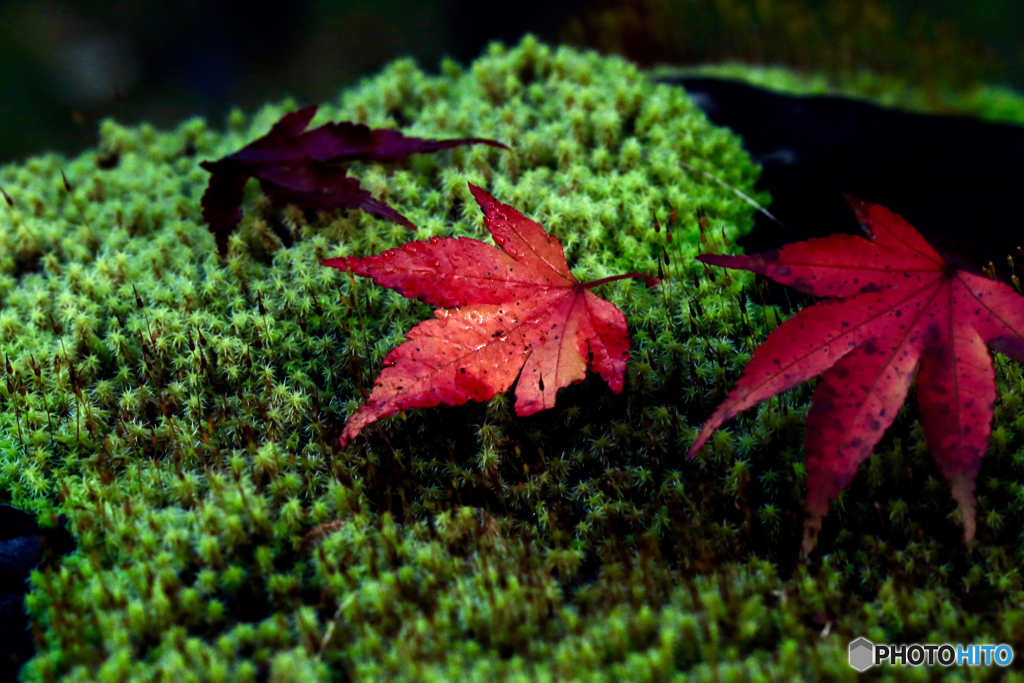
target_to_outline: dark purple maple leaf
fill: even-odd
[[[249,177],[256,177],[266,195],[273,203],[292,203],[316,210],[359,209],[415,230],[415,226],[405,217],[361,188],[358,180],[347,175],[341,163],[355,161],[397,162],[413,154],[435,152],[463,145],[482,144],[508,149],[505,145],[493,140],[478,138],[435,140],[404,136],[399,130],[375,129],[349,122],[331,123],[306,131],[318,108],[316,104],[283,116],[267,134],[238,151],[219,160],[202,162],[200,166],[212,174],[202,201],[203,217],[216,239],[220,253],[226,255],[228,238],[242,218],[243,188]]]

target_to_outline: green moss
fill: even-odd
[[[810,394],[807,386],[773,399],[737,419],[691,462],[682,458],[699,426],[778,318],[746,279],[709,273],[691,262],[701,240],[693,214],[702,207],[711,219],[708,249],[724,249],[753,224],[749,205],[679,160],[749,192],[757,172],[731,133],[712,127],[681,90],[656,84],[622,61],[526,41],[510,50],[496,46],[467,70],[446,62],[439,77],[400,61],[321,109],[318,120],[352,119],[425,136],[486,136],[508,142],[514,154],[477,146],[354,171],[369,189],[421,226],[417,237],[486,234],[465,182],[477,182],[554,230],[578,277],[592,279],[634,269],[654,273],[664,247],[671,256],[660,291],[623,281],[601,288],[626,313],[635,343],[625,391],[617,397],[596,377],[561,392],[556,409],[516,419],[507,395],[483,404],[411,412],[385,420],[345,450],[333,445],[346,417],[360,405],[387,352],[428,308],[317,263],[328,256],[371,253],[408,241],[410,232],[361,213],[316,214],[271,208],[252,185],[228,259],[219,259],[198,212],[207,177],[196,162],[224,155],[263,133],[292,103],[268,106],[252,117],[235,111],[222,134],[192,120],[170,133],[106,123],[98,149],[71,160],[48,154],[0,171],[14,209],[0,205],[0,342],[13,367],[0,383],[0,489],[7,500],[50,519],[65,512],[79,548],[58,565],[35,573],[28,599],[39,651],[22,674],[29,680],[683,680],[851,680],[845,645],[850,638],[1008,641],[1020,650],[1024,636],[1019,563],[1024,496],[1020,369],[999,357],[998,433],[979,480],[979,544],[964,550],[949,492],[924,448],[911,404],[827,520],[814,565],[796,567],[803,489],[802,425]],[[676,210],[672,244],[650,217],[668,223]],[[1000,672],[974,669],[963,676],[994,679]]]

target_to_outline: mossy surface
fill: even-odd
[[[28,601],[39,652],[23,671],[25,680],[135,681],[494,680],[853,680],[845,652],[850,639],[1024,643],[1020,562],[1024,495],[1020,368],[998,357],[1000,396],[992,443],[979,480],[979,544],[965,550],[947,486],[931,462],[911,403],[827,519],[814,563],[797,566],[804,474],[801,447],[809,387],[772,399],[733,422],[693,461],[682,458],[696,431],[781,313],[762,305],[752,279],[694,267],[697,249],[724,250],[753,225],[750,205],[680,160],[748,193],[758,173],[733,135],[710,125],[681,89],[655,84],[624,61],[526,42],[511,50],[496,47],[466,70],[448,63],[433,77],[403,60],[321,108],[317,121],[348,119],[428,137],[483,136],[509,143],[513,154],[479,146],[354,170],[366,186],[421,227],[417,234],[356,212],[321,215],[270,207],[253,185],[227,259],[219,259],[199,213],[207,176],[196,162],[227,154],[265,132],[291,103],[232,115],[223,134],[193,120],[170,133],[104,124],[99,148],[70,161],[50,154],[0,169],[0,182],[15,206],[0,205],[0,342],[12,365],[0,387],[0,484],[5,500],[51,519],[65,512],[79,548],[58,566],[35,573]],[[487,234],[465,183],[477,182],[559,236],[578,278],[592,279],[636,269],[654,274],[665,247],[670,258],[660,290],[620,281],[599,291],[626,312],[634,344],[625,391],[616,396],[596,377],[560,392],[556,409],[516,419],[508,395],[483,404],[411,412],[385,420],[345,450],[334,445],[344,420],[362,401],[386,354],[429,307],[318,264],[329,256],[373,253],[418,237]],[[1003,670],[931,671],[931,675],[994,680]],[[694,213],[702,208],[711,220],[703,248]],[[920,679],[922,671],[888,669],[893,679]]]

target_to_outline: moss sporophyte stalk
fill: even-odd
[[[796,564],[804,499],[803,427],[812,388],[798,387],[740,415],[691,461],[683,460],[700,424],[734,384],[751,353],[790,311],[770,307],[750,275],[717,276],[693,262],[697,253],[729,251],[752,226],[753,207],[713,177],[767,205],[752,187],[758,173],[733,134],[712,126],[680,88],[657,84],[622,60],[543,45],[529,38],[514,48],[495,46],[466,69],[447,61],[436,76],[400,60],[320,108],[315,122],[352,121],[424,138],[480,137],[508,142],[513,154],[476,145],[385,164],[355,162],[347,170],[362,187],[419,226],[416,238],[487,236],[470,181],[540,223],[561,242],[572,273],[583,283],[633,271],[665,274],[657,291],[622,281],[603,284],[601,294],[624,313],[633,344],[620,395],[595,376],[560,391],[555,408],[517,418],[508,393],[480,403],[395,414],[344,449],[335,445],[345,420],[361,406],[387,354],[431,307],[320,264],[326,259],[379,253],[409,241],[408,229],[361,212],[315,212],[269,204],[253,183],[245,187],[243,218],[221,259],[199,212],[208,176],[197,163],[225,156],[266,133],[294,102],[231,114],[223,132],[194,119],[169,132],[105,122],[96,148],[70,160],[51,153],[0,169],[0,184],[12,201],[0,203],[0,344],[10,363],[0,384],[0,486],[6,501],[50,519],[64,512],[78,548],[55,567],[34,574],[27,602],[38,650],[21,677],[38,681],[217,680],[850,680],[846,644],[860,635],[874,642],[990,642],[1024,646],[1020,561],[1024,495],[1020,367],[995,355],[998,398],[990,446],[978,478],[977,543],[967,550],[948,488],[932,461],[911,401],[831,509],[810,565]]]

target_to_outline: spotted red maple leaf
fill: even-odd
[[[849,198],[867,237],[839,234],[789,245],[779,250],[751,256],[703,255],[698,260],[715,265],[753,271],[812,295],[829,298],[803,310],[777,328],[754,353],[736,387],[703,426],[689,453],[693,456],[722,423],[755,404],[821,374],[806,423],[807,489],[804,553],[811,551],[830,503],[851,482],[860,463],[868,457],[904,403],[917,367],[917,396],[927,444],[962,513],[965,543],[975,536],[975,480],[988,444],[996,392],[994,370],[987,346],[1024,362],[1024,298],[1003,283],[950,267],[910,224],[885,208]]]
[[[407,137],[397,130],[371,129],[364,125],[346,122],[329,123],[309,131],[305,130],[319,107],[312,105],[283,116],[268,133],[240,150],[217,161],[200,163],[201,167],[212,174],[202,200],[203,216],[215,238],[222,255],[227,251],[227,240],[242,218],[243,189],[248,178],[257,177],[264,193],[276,204],[291,203],[316,210],[359,209],[415,230],[415,226],[405,217],[361,187],[358,180],[347,175],[341,163],[357,161],[398,162],[413,154],[434,152],[464,145],[481,144],[508,149],[505,145],[493,140],[474,138],[436,140]]]
[[[635,272],[580,284],[569,270],[560,242],[535,222],[470,183],[470,190],[484,211],[486,225],[499,249],[471,238],[433,238],[427,242],[418,241],[366,258],[333,258],[323,264],[352,271],[404,295],[438,306],[433,318],[419,323],[405,336],[409,340],[390,351],[367,404],[350,417],[339,440],[344,446],[368,425],[403,410],[487,400],[509,389],[517,379],[515,413],[524,417],[554,406],[558,389],[583,380],[588,368],[597,372],[617,394],[622,390],[630,343],[625,317],[617,307],[589,291],[595,286],[623,278],[641,278],[653,287],[658,280]]]

